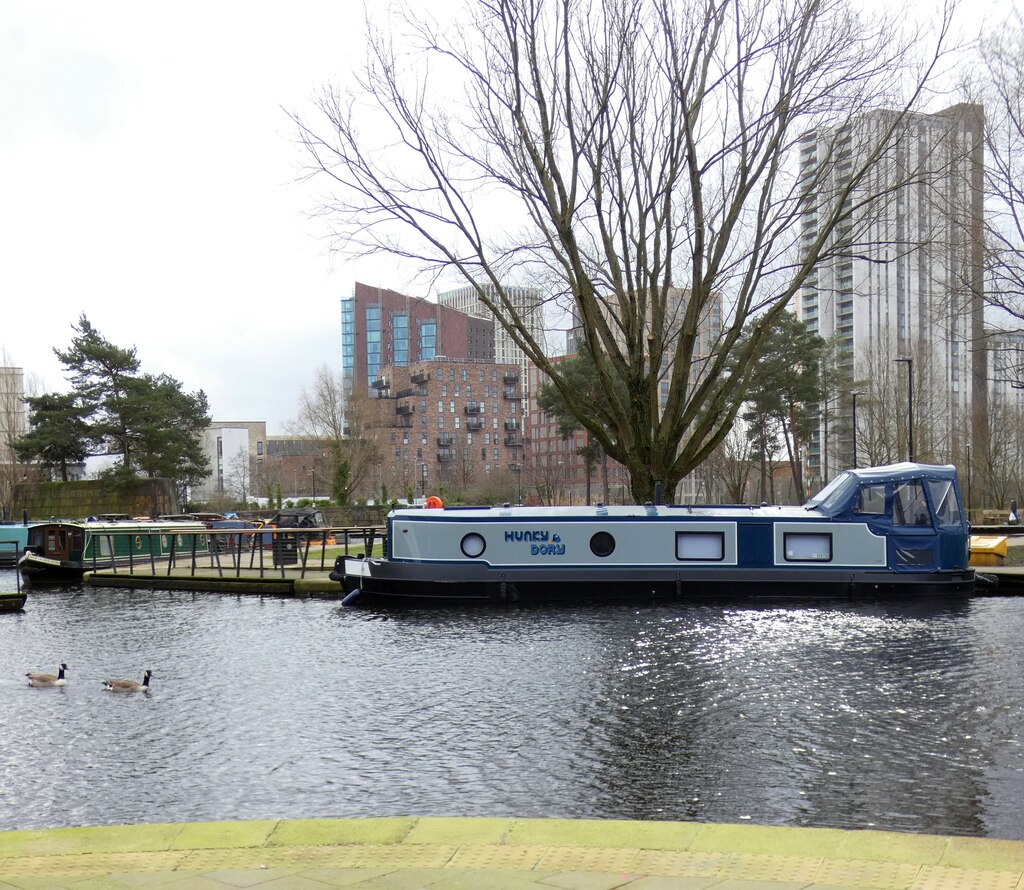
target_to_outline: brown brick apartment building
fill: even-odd
[[[503,487],[509,500],[518,489],[523,450],[523,389],[518,365],[498,365],[491,362],[437,358],[405,367],[386,367],[371,383],[371,392],[388,401],[383,407],[381,458],[373,488],[378,491],[383,483],[392,497],[435,495],[443,488],[455,497],[485,487]]]

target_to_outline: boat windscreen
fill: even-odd
[[[814,497],[805,504],[805,508],[816,508],[825,513],[834,513],[848,505],[859,483],[856,477],[845,471],[834,479]]]

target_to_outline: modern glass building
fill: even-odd
[[[468,361],[493,362],[495,358],[494,322],[425,300],[382,288],[356,283],[352,296],[341,301],[341,363],[344,377],[355,386],[366,388],[376,381],[383,367],[403,368],[441,356]]]

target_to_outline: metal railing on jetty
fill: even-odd
[[[0,566],[7,566],[16,567],[22,541],[16,540],[6,540],[0,539]],[[20,572],[15,571],[16,583],[16,592],[20,595]]]
[[[186,570],[191,577],[214,569],[220,578],[258,575],[260,579],[273,576],[288,577],[289,568],[305,579],[307,571],[327,571],[332,567],[336,555],[350,556],[354,552],[370,555],[378,539],[386,549],[386,530],[382,525],[320,528],[223,528],[203,530],[190,529],[172,534],[167,530],[148,532],[135,528],[119,530],[114,529],[94,532],[92,537],[106,542],[106,548],[94,546],[92,556],[86,561],[92,571],[135,574],[145,571],[156,577]],[[117,545],[117,538],[128,537],[127,555]],[[163,553],[161,539],[169,539],[169,547]],[[333,551],[328,563],[328,547]]]

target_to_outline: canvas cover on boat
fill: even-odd
[[[886,536],[888,543],[888,564],[894,571],[913,571],[966,568],[969,556],[969,529],[960,494],[958,478],[955,467],[920,464],[908,462],[879,468],[848,470],[839,476],[806,505],[836,520],[866,521],[874,533]]]

